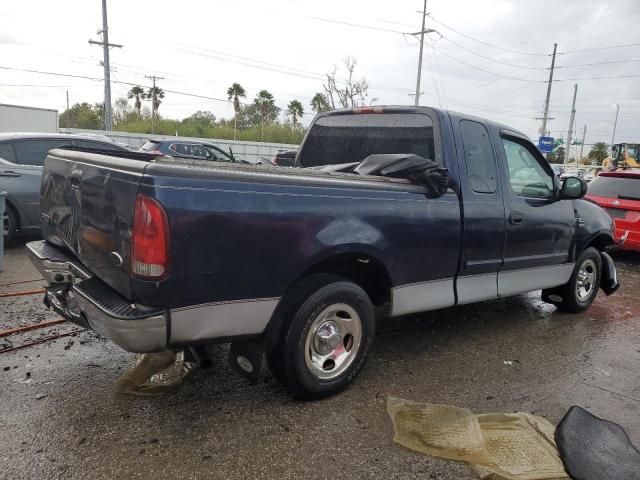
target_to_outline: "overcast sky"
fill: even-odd
[[[191,97],[177,92],[226,99],[226,88],[234,81],[245,86],[250,101],[261,88],[271,91],[280,107],[296,97],[309,113],[312,94],[321,90],[322,77],[334,64],[340,67],[345,57],[357,57],[356,77],[366,77],[370,84],[369,95],[378,104],[411,104],[415,84],[419,41],[407,34],[420,30],[422,0],[341,0],[307,1],[285,0],[135,1],[109,0],[108,7],[110,41],[125,46],[111,51],[113,101],[131,88],[116,81],[148,85],[147,74],[165,77],[157,84],[168,92],[159,112],[169,118],[182,118],[198,110],[210,110],[218,117],[232,117],[232,105],[223,101]],[[426,25],[443,35],[431,34],[425,51],[421,103],[488,117],[519,128],[532,137],[537,137],[545,96],[553,43],[558,42],[558,52],[556,80],[574,79],[553,83],[550,108],[553,119],[549,128],[555,136],[566,135],[574,83],[578,83],[576,126],[579,134],[587,123],[587,143],[611,140],[616,103],[621,105],[616,141],[640,141],[640,2],[636,0],[536,0],[429,0],[427,9],[432,15]],[[102,48],[87,44],[101,26],[101,0],[4,1],[0,13],[0,66],[102,78]],[[103,82],[0,69],[0,102],[64,110],[66,89],[72,103],[103,101]],[[636,46],[571,52],[627,44]],[[334,22],[344,22],[373,28],[346,25]],[[605,79],[587,79],[591,77],[618,77]],[[628,62],[576,66],[619,61]]]

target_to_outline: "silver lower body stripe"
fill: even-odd
[[[564,264],[506,271],[500,271],[498,275],[498,294],[502,297],[563,285],[569,282],[575,263],[566,263]]]
[[[171,310],[171,326],[170,343],[177,343],[245,335],[260,334],[265,330],[279,301],[279,298],[267,298],[263,299],[246,299],[235,301],[205,304],[175,309]]]
[[[392,288],[392,316],[396,316],[448,307],[454,305],[455,301],[454,290],[454,279],[443,279],[400,286]]]

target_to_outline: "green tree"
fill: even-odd
[[[264,138],[264,126],[265,122],[270,123],[277,121],[277,119],[280,109],[275,104],[274,96],[266,90],[261,90],[253,101],[261,118],[261,138]]]
[[[327,98],[325,94],[317,92],[312,99],[310,103],[312,109],[316,114],[327,111],[331,110],[331,107]]]
[[[66,126],[68,121],[69,126],[72,128],[95,129],[101,129],[103,125],[103,120],[101,116],[92,105],[86,102],[74,104],[70,109],[61,113],[59,117],[59,124]]]
[[[157,87],[150,87],[146,94],[146,98],[152,101],[152,113],[154,112],[157,114],[159,107],[162,102],[161,100],[166,96],[162,88],[155,86]]]
[[[303,116],[304,112],[303,110],[303,106],[301,102],[297,100],[292,100],[288,105],[287,110],[287,114],[291,117],[293,129],[297,128],[296,127],[297,119]]]
[[[608,145],[604,142],[596,142],[593,146],[588,155],[588,158],[597,162],[597,164],[601,164],[603,160],[609,156],[608,149]]]
[[[146,98],[146,95],[143,88],[139,86],[133,86],[127,94],[127,98],[131,99],[135,99],[134,103],[134,107],[139,116],[141,112],[142,100]]]
[[[236,139],[236,135],[238,114],[240,113],[241,109],[239,98],[242,97],[242,98],[246,97],[246,93],[244,88],[238,83],[234,83],[227,90],[228,99],[231,100],[233,99],[234,113],[234,140]]]

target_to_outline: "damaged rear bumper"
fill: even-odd
[[[140,353],[164,350],[167,345],[169,315],[167,310],[134,304],[97,278],[93,276],[75,259],[61,250],[43,241],[37,241],[26,244],[32,262],[44,277],[48,284],[44,301],[47,306],[69,320],[81,326],[88,328],[109,339],[127,351]]]

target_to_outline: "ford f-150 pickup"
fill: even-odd
[[[177,348],[195,349],[210,343],[231,343],[238,366],[252,372],[263,355],[275,376],[301,398],[317,398],[338,392],[350,383],[364,363],[373,340],[378,312],[393,317],[541,290],[543,299],[563,310],[577,312],[588,308],[601,288],[608,295],[618,288],[615,265],[605,250],[614,243],[612,219],[599,207],[582,199],[587,187],[580,178],[557,179],[547,162],[525,135],[511,128],[482,119],[425,107],[367,107],[319,114],[313,121],[290,169],[163,158],[139,153],[97,152],[61,149],[51,151],[46,161],[41,189],[41,218],[44,240],[27,244],[32,260],[48,281],[45,303],[69,319],[106,337],[130,352],[148,352]]]

